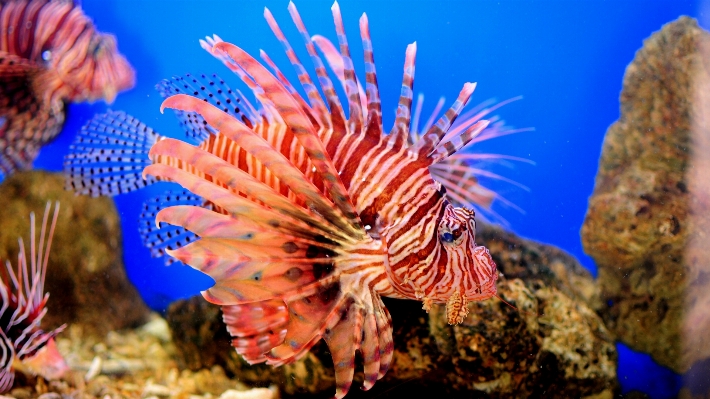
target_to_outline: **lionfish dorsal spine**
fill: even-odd
[[[299,59],[275,20],[269,9],[265,7],[264,16],[273,33],[282,45],[289,60],[295,69],[299,80],[318,119],[320,126],[331,128],[330,113],[322,99],[321,96],[307,71]]]
[[[293,2],[289,2],[288,10],[297,29],[301,35],[308,54],[313,64],[319,84],[325,96],[327,103],[330,108],[330,115],[339,119],[345,120],[344,112],[339,98],[336,93],[332,82],[326,71],[325,66],[322,60],[316,50],[310,35],[307,30]]]
[[[351,201],[347,190],[343,185],[338,173],[326,151],[323,143],[313,130],[313,126],[303,111],[288,93],[268,71],[252,57],[241,49],[228,43],[218,43],[215,48],[226,53],[259,83],[268,97],[271,99],[279,113],[302,145],[316,170],[321,177],[328,193],[334,204],[346,217],[350,226],[347,231],[355,237],[362,237],[364,233],[356,211]]]
[[[411,109],[413,97],[413,87],[415,70],[416,48],[416,42],[409,45],[406,50],[404,68],[399,102],[396,113],[395,124],[390,134],[389,140],[392,144],[393,148],[396,149],[406,145],[409,137],[409,127],[411,116]]]
[[[465,83],[457,99],[447,111],[441,117],[424,135],[417,149],[421,157],[428,157],[435,149],[447,132],[469,100],[476,86],[476,83]]]
[[[335,24],[336,32],[338,39],[343,66],[343,77],[346,94],[348,98],[349,107],[348,132],[356,134],[361,133],[363,121],[362,122],[363,111],[361,108],[361,100],[352,60],[339,5],[336,0],[331,8]]]

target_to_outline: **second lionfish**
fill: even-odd
[[[339,49],[322,37],[309,35],[293,3],[288,9],[313,61],[322,96],[267,8],[264,15],[296,71],[307,98],[303,98],[263,51],[264,65],[238,47],[212,36],[201,45],[239,76],[258,101],[256,108],[217,77],[176,78],[159,86],[166,99],[162,108],[171,108],[202,143],[198,146],[158,135],[147,126],[121,112],[99,115],[82,131],[66,164],[69,185],[76,191],[96,195],[129,191],[156,180],[174,181],[200,198],[163,198],[174,205],[157,211],[155,231],[166,229],[159,224],[168,222],[171,234],[157,236],[171,256],[211,276],[216,284],[202,294],[208,301],[221,305],[234,347],[248,362],[278,366],[298,360],[322,337],[332,353],[336,376],[336,397],[343,397],[352,385],[356,350],[362,354],[366,390],[387,372],[393,358],[392,322],[381,296],[420,300],[427,311],[436,303],[445,304],[448,323],[457,324],[466,318],[468,302],[486,300],[496,294],[497,268],[486,248],[476,245],[475,212],[451,203],[487,194],[468,190],[476,187],[463,163],[448,164],[465,145],[495,133],[479,115],[454,123],[474,91],[475,84],[466,83],[452,106],[422,134],[410,130],[416,44],[407,47],[401,91],[394,127],[385,135],[371,39],[366,14],[359,21],[365,61],[365,88],[356,78],[338,4],[332,7]],[[318,47],[347,95],[347,115],[320,56]],[[143,169],[145,181],[135,173]]]
[[[91,20],[83,12],[77,1],[69,0],[0,0],[0,179],[18,170],[30,168],[41,147],[47,144],[59,134],[65,119],[65,103],[102,100],[112,103],[118,92],[132,88],[135,80],[134,72],[129,63],[117,50],[115,38],[111,35],[97,31]]]

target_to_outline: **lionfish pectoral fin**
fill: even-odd
[[[305,200],[308,205],[325,218],[330,226],[329,230],[341,232],[347,236],[358,238],[365,234],[359,223],[359,219],[355,213],[349,214],[347,209],[343,210],[342,203],[350,200],[346,191],[333,196],[334,203],[327,199],[316,186],[306,178],[300,170],[294,166],[292,162],[241,122],[231,117],[212,105],[193,97],[182,94],[178,94],[167,99],[163,103],[162,107],[197,112],[212,126],[260,161],[264,165],[268,165],[268,169],[283,183],[287,185],[289,189]],[[328,178],[324,176],[323,181],[328,180],[332,183],[339,183],[342,187],[342,182],[337,173]],[[319,159],[324,160],[328,156],[320,154]],[[151,154],[157,150],[157,145]],[[255,187],[255,182],[249,184]],[[309,137],[316,141],[316,137]],[[232,173],[238,173],[235,169]],[[358,223],[354,224],[356,218]]]
[[[346,308],[341,310],[337,323],[324,334],[324,338],[331,352],[334,364],[336,380],[336,397],[341,398],[346,394],[351,386],[355,367],[355,352],[359,350],[362,356],[364,367],[364,377],[363,390],[369,390],[379,378],[383,377],[389,366],[392,356],[392,332],[390,320],[378,294],[371,292],[369,294],[355,300]]]
[[[285,122],[289,125],[310,158],[313,165],[323,180],[329,195],[337,209],[346,223],[342,228],[353,236],[359,238],[366,235],[347,190],[339,176],[338,172],[324,147],[307,115],[297,102],[272,74],[257,61],[247,53],[238,47],[228,43],[223,42],[215,45],[215,49],[228,55],[263,88],[266,96],[270,99]]]
[[[285,303],[280,298],[271,300],[235,305],[228,305],[222,306],[223,320],[227,327],[228,331],[233,338],[231,343],[235,349],[250,365],[267,361],[265,354],[274,347],[280,345],[284,340],[286,333],[286,328],[289,318]]]
[[[327,285],[320,286],[318,290],[310,295],[287,301],[288,313],[289,320],[285,330],[287,330],[283,343],[273,348],[266,355],[268,364],[278,366],[296,361],[302,356],[326,334],[338,322],[341,312],[345,311],[353,300],[342,293],[338,281]]]
[[[342,398],[349,390],[353,379],[355,367],[355,351],[361,347],[363,331],[362,328],[365,310],[356,304],[352,304],[341,311],[338,322],[331,328],[327,330],[323,337],[328,345],[333,359],[336,383],[336,398]]]
[[[204,297],[211,302],[222,305],[228,305],[286,297],[306,291],[315,290],[322,265],[327,259],[308,259],[296,257],[289,253],[291,246],[296,247],[301,243],[296,240],[290,241],[271,239],[262,234],[255,234],[246,231],[244,235],[253,235],[256,244],[248,243],[241,239],[203,238],[176,250],[167,250],[168,254],[212,277],[216,284],[205,292]],[[305,248],[299,248],[298,252],[306,252]],[[271,255],[261,255],[267,253]]]
[[[156,132],[138,120],[123,112],[110,111],[104,114],[97,114],[81,129],[64,160],[65,188],[79,194],[95,196],[111,196],[136,190],[155,181],[152,177],[143,179],[142,170],[151,163],[148,156],[150,148],[160,137]]]

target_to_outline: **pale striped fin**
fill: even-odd
[[[363,332],[362,326],[365,312],[363,308],[352,304],[344,306],[342,314],[338,323],[333,326],[323,337],[329,348],[333,359],[336,381],[336,398],[340,398],[344,397],[351,387],[355,368],[355,354],[356,350],[360,349]]]
[[[349,132],[359,134],[362,129],[363,124],[360,94],[356,78],[345,31],[339,5],[336,0],[331,8],[333,16],[341,54],[343,66],[343,73],[345,89],[349,104]]]
[[[239,354],[250,364],[254,364],[267,361],[265,354],[272,348],[281,344],[286,336],[286,328],[288,321],[288,311],[284,302],[280,299],[235,305],[222,305],[223,319],[232,338],[232,345]]]
[[[447,112],[440,118],[438,122],[427,131],[424,135],[418,146],[418,151],[421,157],[430,155],[435,148],[440,142],[456,119],[469,100],[471,95],[475,89],[476,83],[466,83],[460,93],[457,99]]]
[[[369,30],[369,24],[367,16],[364,12],[360,20],[360,31],[363,47],[366,78],[366,89],[368,106],[367,111],[368,118],[367,122],[366,135],[374,139],[380,139],[381,132],[383,132],[382,122],[381,103],[379,94],[373,48]]]
[[[139,225],[138,230],[144,245],[150,250],[151,256],[156,258],[163,257],[167,266],[178,261],[175,258],[168,256],[165,250],[171,250],[176,249],[196,240],[198,237],[194,233],[189,231],[182,227],[165,224],[157,226],[155,222],[156,216],[161,209],[171,206],[183,205],[208,206],[204,204],[204,200],[186,190],[171,190],[145,201],[139,219]]]
[[[311,106],[315,111],[317,115],[321,115],[322,119],[320,120],[321,126],[329,126],[329,118],[326,116],[330,114],[317,89],[311,79],[310,76],[299,60],[291,46],[273,17],[269,9],[265,7],[264,16],[268,23],[274,34],[282,45],[287,56],[295,69],[302,86],[305,91]]]
[[[297,206],[286,197],[277,192],[273,187],[262,182],[235,166],[212,154],[178,140],[167,138],[156,144],[151,151],[151,156],[164,156],[172,158],[189,160],[190,166],[208,176],[217,184],[222,185],[236,193],[242,194],[253,200],[267,204],[271,208],[283,214],[308,223],[327,231],[333,229],[332,225],[317,214],[313,213],[306,209]],[[320,195],[315,188],[309,185],[303,176],[294,166],[286,164],[287,160],[282,159],[282,164],[290,175],[281,172],[276,162],[271,163],[260,153],[260,158],[270,165],[270,169],[298,194],[304,194],[308,196]],[[222,133],[226,135],[227,131],[223,128]],[[252,146],[244,148],[248,151]],[[300,183],[298,179],[299,173],[301,178]],[[272,149],[272,155],[277,153]],[[326,212],[319,213],[328,216]]]
[[[409,128],[411,116],[411,108],[413,96],[413,86],[415,70],[416,46],[416,42],[407,46],[399,103],[397,108],[395,124],[390,134],[389,140],[395,149],[399,148],[407,142],[409,135]]]
[[[483,120],[479,120],[463,132],[460,136],[451,138],[452,139],[439,145],[430,156],[432,159],[432,163],[437,163],[456,153],[456,152],[464,147],[469,143],[485,129],[489,125],[489,121]]]
[[[331,81],[325,69],[325,67],[317,52],[309,34],[293,2],[289,2],[288,9],[293,21],[302,37],[308,53],[312,61],[321,88],[330,109],[330,119],[332,123],[332,127],[335,131],[336,135],[343,125],[345,119],[344,112],[342,106]]]
[[[323,54],[328,64],[340,81],[344,91],[347,91],[345,73],[345,66],[343,58],[338,50],[330,40],[320,35],[313,35],[311,39],[318,48]],[[367,106],[368,106],[366,94],[362,86],[355,76],[355,78],[362,115],[362,119],[366,121],[367,115]]]
[[[311,122],[315,124],[314,126],[320,126],[324,118],[328,118],[328,115],[318,115],[314,109],[309,106],[275,64],[264,50],[260,51],[260,56],[264,61],[268,65],[279,80],[299,104],[304,111],[309,115]]]
[[[122,111],[116,112],[111,111],[96,115],[81,129],[64,160],[65,185],[67,189],[79,194],[94,196],[111,196],[136,190],[154,182],[154,178],[143,179],[142,174],[143,168],[151,164],[148,156],[151,146],[162,137],[143,123]]]

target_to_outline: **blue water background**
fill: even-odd
[[[511,126],[536,128],[534,132],[516,134],[477,145],[471,150],[520,156],[531,160],[537,164],[512,163],[481,166],[529,187],[529,192],[504,182],[481,179],[487,185],[524,210],[524,214],[498,203],[493,207],[519,235],[559,246],[574,255],[593,273],[597,273],[593,260],[583,253],[579,233],[593,187],[602,141],[607,128],[619,117],[619,97],[624,71],[646,38],[680,15],[695,16],[707,28],[701,2],[673,0],[659,1],[344,1],[340,3],[359,79],[364,81],[358,21],[364,11],[369,17],[386,129],[392,125],[400,88],[404,51],[409,42],[418,42],[415,92],[426,94],[425,113],[430,112],[441,95],[447,98],[447,107],[453,101],[466,81],[479,82],[470,104],[474,105],[490,98],[501,100],[521,95],[525,98],[502,108],[499,113]],[[263,48],[294,83],[296,79],[284,53],[263,19],[263,6],[269,7],[302,60],[312,70],[301,41],[288,15],[286,1],[178,1],[82,0],[82,6],[100,30],[116,34],[120,51],[125,54],[137,71],[137,87],[118,96],[114,104],[71,104],[66,125],[59,139],[43,149],[35,165],[48,170],[60,170],[63,157],[77,130],[95,113],[109,108],[129,112],[164,135],[181,137],[180,129],[171,112],[159,113],[160,98],[153,86],[162,79],[186,73],[218,73],[234,86],[241,87],[236,77],[199,47],[198,39],[214,33],[255,55]],[[125,262],[128,274],[148,304],[159,311],[176,298],[191,296],[210,286],[211,280],[187,267],[165,267],[161,261],[152,259],[141,243],[137,230],[137,219],[143,202],[169,186],[162,185],[115,198],[122,220]],[[679,377],[655,365],[644,355],[638,355],[620,345],[620,378],[625,390],[643,389],[656,398],[672,397],[679,387]],[[330,7],[332,2],[307,0],[296,3],[310,34],[321,34],[336,42]]]

